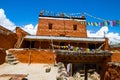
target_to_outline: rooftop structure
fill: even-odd
[[[55,16],[43,15],[43,13],[40,13],[39,17],[38,26],[37,35],[50,36],[62,36],[77,37],[83,37],[83,38],[87,37],[86,28],[86,20],[84,16],[80,17],[81,18],[75,17],[66,17],[63,13],[59,16]]]

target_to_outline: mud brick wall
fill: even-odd
[[[62,19],[64,20],[54,19],[45,19],[39,18],[38,25],[38,29],[36,34],[38,35],[42,35],[46,36],[44,35],[48,36],[52,35],[53,36],[66,36],[81,37],[87,37],[86,27],[85,20],[84,22],[80,21],[76,21],[71,19],[72,20],[66,20]],[[73,25],[77,25],[77,30],[74,30]],[[49,29],[49,24],[52,24],[52,29]]]
[[[15,33],[8,34],[8,35],[0,33],[0,48],[9,49],[10,48],[14,48],[14,44],[16,43],[17,39],[17,37]]]
[[[19,61],[23,63],[29,63],[27,64],[32,63],[54,63],[54,59],[55,55],[52,51],[48,50],[38,50],[32,49],[34,50],[30,50],[24,49],[26,50],[19,50],[21,51],[17,50],[18,51],[13,50],[9,51],[17,58],[18,58]]]

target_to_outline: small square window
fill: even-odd
[[[73,30],[77,30],[77,25],[73,25]]]
[[[52,29],[52,24],[50,22],[48,25],[49,29]]]

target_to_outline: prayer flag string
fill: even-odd
[[[82,12],[82,13],[69,13],[68,15],[67,13],[63,13],[63,12],[57,12],[57,13],[53,12],[52,11],[42,10],[43,13],[44,15],[51,15],[51,16],[60,16],[61,14],[64,14],[64,16],[69,18],[72,19],[74,16],[75,18],[80,18],[81,16],[78,16],[78,15],[85,15],[90,17],[99,20],[97,23],[96,21],[90,22],[90,21],[86,21],[86,22],[80,22],[81,24],[86,24],[86,26],[101,26],[102,27],[102,26],[120,26],[120,20],[107,20],[99,17],[97,17],[85,12]],[[75,21],[78,21],[78,20],[75,20]],[[77,15],[77,16],[76,15]],[[74,19],[73,19],[74,20]]]
[[[120,20],[111,20],[113,21],[109,21],[97,22],[86,22],[86,25],[89,26],[113,26],[111,27],[116,26],[120,26]]]

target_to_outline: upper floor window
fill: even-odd
[[[77,25],[73,25],[73,30],[77,30]]]
[[[49,29],[52,29],[52,25],[53,26],[50,22],[48,25]]]

